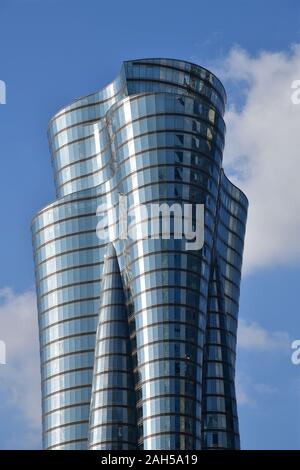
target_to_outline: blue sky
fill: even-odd
[[[295,45],[300,43],[300,5],[296,0],[276,1],[209,1],[196,0],[104,2],[92,0],[0,0],[0,77],[7,85],[7,105],[0,105],[0,194],[1,198],[0,291],[0,338],[7,342],[7,365],[0,367],[0,448],[38,448],[40,444],[38,371],[32,252],[29,226],[33,213],[55,198],[46,135],[47,122],[58,109],[78,97],[99,89],[114,78],[123,60],[144,57],[170,57],[188,60],[207,66],[220,75],[228,91],[227,140],[225,163],[227,170],[247,192],[252,210],[249,226],[249,239],[240,305],[241,324],[238,363],[238,388],[241,440],[243,448],[300,449],[300,366],[291,365],[289,348],[292,340],[300,338],[298,290],[300,269],[299,193],[297,186],[298,163],[300,107],[292,106],[289,100],[291,79],[300,79],[300,51]]]

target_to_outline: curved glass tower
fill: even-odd
[[[223,119],[226,97],[222,83],[211,73],[198,65],[170,59],[144,59],[124,62],[119,75],[112,83],[100,91],[82,98],[57,113],[50,122],[48,135],[57,196],[57,200],[40,211],[33,220],[32,226],[39,322],[42,384],[43,432],[44,447],[48,449],[175,449],[239,448],[239,435],[234,382],[238,308],[243,246],[248,203],[244,194],[227,179],[222,168],[225,126]],[[97,236],[99,206],[116,207],[121,195],[129,208],[159,204],[204,204],[204,243],[201,249],[186,249],[186,240],[175,236],[164,238],[162,227],[156,237],[112,237],[107,240]],[[109,230],[114,224],[109,215],[104,225]],[[136,224],[137,234],[142,225]],[[193,227],[197,222],[192,214]]]

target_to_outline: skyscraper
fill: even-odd
[[[225,126],[223,119],[226,97],[222,84],[211,72],[197,65],[171,59],[144,59],[124,62],[116,79],[102,90],[82,98],[58,112],[51,120],[48,133],[57,197],[56,201],[40,211],[32,222],[40,339],[44,447],[50,449],[174,449],[239,448],[239,435],[234,382],[239,294],[243,247],[248,204],[245,195],[227,179],[222,168]],[[184,238],[149,237],[102,239],[96,233],[99,216],[98,206],[116,207],[122,194],[130,208],[143,204],[204,204],[204,243],[201,249],[187,249]],[[105,228],[113,225],[109,216]]]

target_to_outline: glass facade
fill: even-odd
[[[239,449],[239,435],[234,382],[239,293],[244,238],[248,203],[244,194],[227,179],[222,168],[225,127],[223,119],[226,97],[222,83],[211,73],[198,65],[170,59],[142,59],[123,63],[120,73],[112,83],[100,91],[78,100],[57,113],[50,122],[48,132],[57,199],[37,214],[32,223],[40,340],[44,449],[152,449],[179,450],[217,448]],[[157,203],[205,204],[204,246],[199,250],[186,250],[184,239],[163,238],[99,240],[96,233],[98,218],[95,211],[100,204],[116,205],[120,194],[126,195],[129,207]]]

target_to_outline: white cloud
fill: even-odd
[[[262,397],[263,396],[267,396],[274,395],[279,393],[278,389],[272,385],[264,383],[257,383],[247,374],[238,370],[236,376],[236,395],[238,406],[246,406],[257,407]]]
[[[249,389],[249,385],[248,381],[245,381],[245,377],[241,377],[237,370],[235,381],[236,393],[236,398],[238,406],[246,406],[244,405],[253,406],[255,403],[255,401],[251,392]]]
[[[291,341],[288,333],[283,331],[278,331],[270,332],[256,322],[247,323],[244,319],[239,319],[238,334],[238,347],[245,350],[250,350],[260,352],[277,352],[290,353]]]
[[[37,315],[36,308],[36,298],[34,292],[30,291],[17,295],[9,288],[0,289],[0,339],[6,342],[6,365],[0,366],[0,392],[1,400],[0,419],[3,412],[6,416],[10,411],[14,414],[17,410],[21,420],[26,422],[26,432],[22,432],[22,443],[17,436],[7,436],[9,443],[5,444],[15,448],[34,447],[40,445],[41,435],[41,410],[40,387],[40,374]]]
[[[288,52],[263,52],[255,57],[250,56],[247,52],[239,48],[234,48],[217,68],[216,72],[228,87],[233,86],[238,93],[232,97],[239,96],[234,104],[230,103],[226,116],[227,132],[224,161],[226,172],[236,184],[244,190],[250,202],[245,250],[244,265],[247,272],[260,267],[298,263],[300,259],[300,179],[300,105],[292,104],[291,97],[292,92],[291,85],[294,80],[300,79],[300,45],[296,45]]]

